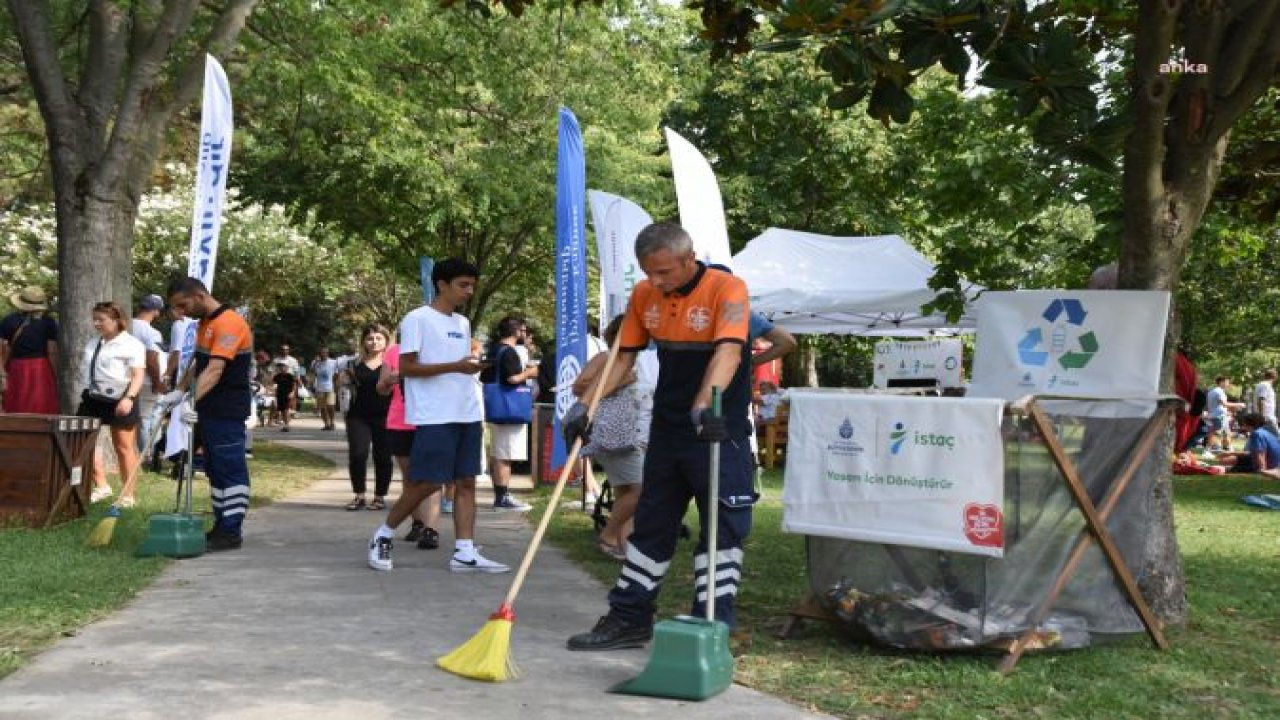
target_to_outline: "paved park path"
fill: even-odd
[[[301,720],[409,718],[428,720],[455,718],[657,718],[692,713],[700,720],[813,717],[800,708],[738,685],[710,701],[696,703],[608,694],[605,689],[638,673],[647,661],[648,650],[572,654],[563,647],[566,636],[587,629],[603,611],[605,588],[548,544],[542,548],[518,601],[512,652],[524,675],[500,685],[470,681],[437,669],[433,660],[472,637],[504,595],[512,575],[453,575],[447,568],[453,530],[442,527],[442,550],[421,551],[404,542],[396,546],[395,571],[380,573],[366,568],[366,542],[382,514],[341,510],[349,498],[343,432],[321,432],[316,420],[302,420],[289,435],[259,430],[260,435],[327,456],[338,464],[333,474],[287,500],[249,513],[244,549],[176,562],[123,610],[58,643],[0,684],[0,719],[144,720],[149,718]],[[516,566],[533,530],[519,514],[480,512],[477,535],[486,555]]]

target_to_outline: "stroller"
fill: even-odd
[[[594,532],[598,535],[607,524],[614,505],[614,494],[613,489],[606,477],[600,484],[600,491],[597,496],[592,511],[592,519]],[[691,538],[691,529],[682,522],[679,536],[682,540]]]
[[[607,478],[602,482],[592,510],[592,518],[594,530],[597,534],[603,530],[607,523],[614,504],[614,495],[612,487]]]

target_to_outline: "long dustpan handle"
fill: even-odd
[[[551,497],[519,567],[502,606],[508,608],[513,604],[522,586],[554,512],[558,506],[563,489],[582,448],[582,440],[579,436],[573,443],[559,476]],[[605,387],[611,374],[618,354],[622,333],[619,332],[611,346],[603,370],[596,383],[587,410],[588,421],[594,417]]]
[[[707,575],[707,594],[705,612],[706,619],[712,623],[715,619],[716,578],[718,563],[719,486],[720,480],[720,441],[710,444],[708,490],[707,523],[708,527],[707,538],[708,542],[707,553],[708,562]],[[718,418],[721,414],[721,391],[719,387],[712,386],[712,413]]]
[[[193,491],[195,451],[196,441],[195,435],[197,426],[194,424],[186,428],[187,439],[186,460],[182,475],[185,479],[185,488],[179,488],[184,494],[183,512],[187,515],[192,514],[192,499]],[[195,393],[197,385],[197,376],[189,366],[187,388],[192,408],[195,408]],[[180,405],[177,411],[181,412]]]

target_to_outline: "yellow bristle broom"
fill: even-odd
[[[112,504],[97,525],[92,530],[87,540],[87,545],[91,547],[104,547],[109,545],[112,539],[116,525],[121,515],[121,510],[119,506]]]
[[[514,604],[555,510],[572,469],[582,448],[582,438],[577,438],[572,445],[544,513],[504,600],[481,629],[468,641],[437,660],[437,664],[446,671],[469,678],[493,682],[498,682],[518,676],[519,672],[510,654],[510,639],[515,619]],[[620,331],[611,346],[603,371],[595,384],[587,411],[588,419],[593,418],[616,360],[621,337]]]

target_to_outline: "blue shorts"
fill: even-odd
[[[480,474],[483,443],[483,424],[479,422],[416,426],[410,456],[408,483],[452,484],[458,478],[474,477]]]

